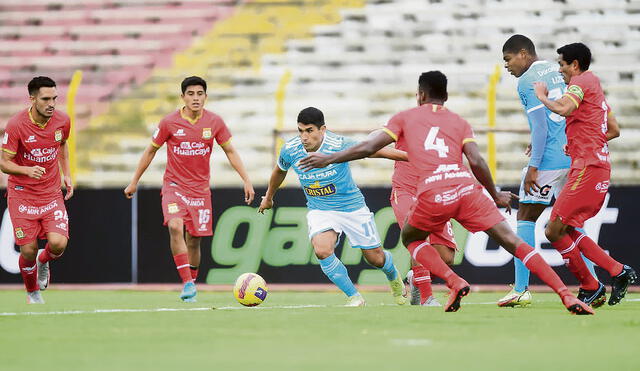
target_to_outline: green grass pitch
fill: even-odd
[[[553,294],[534,294],[534,306],[527,308],[499,308],[493,303],[505,293],[472,293],[463,300],[463,306],[458,313],[444,313],[442,309],[394,305],[390,294],[364,291],[367,308],[343,308],[344,298],[339,292],[271,292],[264,304],[256,308],[245,308],[236,303],[230,292],[200,292],[197,303],[187,304],[179,302],[177,292],[103,291],[44,291],[45,305],[26,305],[24,291],[0,291],[0,370],[275,370],[504,370],[639,370],[640,364],[640,294],[628,294],[628,300],[614,307],[603,306],[595,316],[571,316]],[[438,300],[445,303],[444,293],[437,293]],[[160,308],[178,309],[177,311],[157,310]]]

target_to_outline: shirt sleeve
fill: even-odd
[[[576,106],[577,109],[584,98],[586,87],[585,81],[578,76],[573,78],[572,78],[570,82],[566,92],[564,95],[570,98]]]
[[[20,142],[19,137],[19,133],[17,127],[14,123],[11,122],[7,124],[3,138],[2,145],[2,149],[3,151],[13,155],[17,154],[19,143]]]
[[[68,140],[70,136],[71,122],[69,117],[67,117],[66,120],[65,124],[63,128],[63,138],[62,142],[66,142]]]
[[[218,144],[218,145],[223,146],[230,142],[230,141],[232,137],[231,133],[226,124],[222,118],[218,118],[216,128],[215,139]]]
[[[470,142],[476,142],[476,140],[475,135],[471,126],[467,121],[463,119],[463,136],[462,145],[463,145]]]
[[[344,150],[354,146],[358,144],[359,142],[351,138],[347,137],[343,137],[342,145],[341,150]]]
[[[403,131],[404,121],[402,113],[397,113],[399,114],[394,115],[382,129],[385,132],[390,136],[391,136],[394,141],[397,141],[400,136],[402,135]]]
[[[288,170],[291,166],[290,160],[287,152],[286,151],[286,144],[281,148],[277,163],[279,168],[283,171],[288,171]]]
[[[154,147],[159,148],[170,138],[171,134],[168,128],[168,124],[166,120],[162,120],[154,132],[152,136],[152,140],[151,142]]]
[[[546,111],[538,109],[527,113],[531,128],[531,157],[529,162],[529,166],[538,168],[541,164],[547,140],[548,130]]]
[[[544,106],[540,100],[536,97],[534,89],[533,82],[528,79],[524,79],[518,82],[518,94],[522,105],[527,114],[536,110],[544,110]]]

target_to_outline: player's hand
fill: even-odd
[[[244,186],[244,192],[245,196],[244,200],[247,205],[250,205],[253,201],[255,196],[255,192],[253,187],[251,183],[245,181]]]
[[[535,192],[539,192],[541,187],[537,182],[538,171],[537,168],[529,166],[524,179],[523,185],[525,193],[533,196]]]
[[[133,195],[137,190],[137,184],[131,183],[125,188],[124,192],[125,196],[127,199],[131,199],[133,196]]]
[[[308,154],[308,156],[299,161],[298,165],[301,170],[306,171],[316,168],[321,168],[325,167],[330,164],[330,156],[328,155],[316,152]]]
[[[534,91],[537,98],[542,101],[544,99],[542,98],[547,98],[548,94],[548,90],[546,84],[542,82],[535,82],[534,85]]]
[[[64,182],[66,190],[66,193],[64,199],[65,201],[70,199],[73,196],[74,192],[74,186],[73,186],[71,177],[67,176],[64,176]]]
[[[525,150],[524,154],[528,157],[531,157],[531,147],[532,149],[530,142]]]
[[[520,198],[519,197],[511,192],[501,191],[502,192],[498,192],[496,199],[494,200],[497,206],[505,208],[508,214],[511,214],[511,201],[513,200],[517,200]]]
[[[570,156],[568,149],[568,144],[565,144],[563,147],[563,151],[566,156]]]
[[[273,200],[274,199],[266,198],[266,196],[262,196],[262,200],[259,207],[258,212],[262,214],[264,214],[264,211],[272,208],[274,203]]]
[[[27,167],[25,176],[26,175],[31,178],[35,179],[39,179],[46,173],[46,169],[44,167],[38,166],[33,166],[31,167]]]

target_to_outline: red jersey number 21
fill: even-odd
[[[439,127],[432,127],[429,132],[425,140],[424,145],[425,150],[433,150],[437,151],[440,158],[446,158],[449,151],[449,147],[445,145],[445,142],[443,138],[438,138],[437,135],[439,131]]]

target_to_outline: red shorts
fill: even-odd
[[[69,229],[68,216],[62,196],[57,198],[46,200],[29,200],[12,197],[8,197],[8,207],[13,227],[16,243],[19,247],[39,239],[47,239],[47,233],[53,232],[69,238],[68,229]]]
[[[416,196],[410,192],[404,191],[400,189],[393,188],[391,192],[391,197],[390,202],[399,225],[400,225],[401,229],[412,207],[416,202]],[[450,221],[447,221],[443,229],[439,232],[433,232],[429,234],[428,241],[430,244],[443,245],[455,250],[457,246],[456,245],[452,226]]]
[[[552,211],[550,220],[554,220],[559,216],[563,224],[579,228],[583,227],[585,221],[596,215],[600,210],[604,202],[609,187],[610,177],[610,169],[592,166],[588,166],[582,169],[571,169],[568,175],[568,179],[564,187],[558,197]]]
[[[213,235],[212,224],[212,208],[211,195],[199,197],[194,197],[188,196],[181,190],[175,189],[163,189],[162,194],[162,207],[165,226],[171,219],[178,218],[183,219],[184,224],[188,233],[193,237],[209,236]]]
[[[415,228],[435,233],[442,231],[448,221],[453,218],[470,232],[486,231],[505,219],[496,206],[493,200],[483,193],[483,187],[477,184],[469,184],[427,190],[418,195],[418,199],[409,216],[408,223]]]

